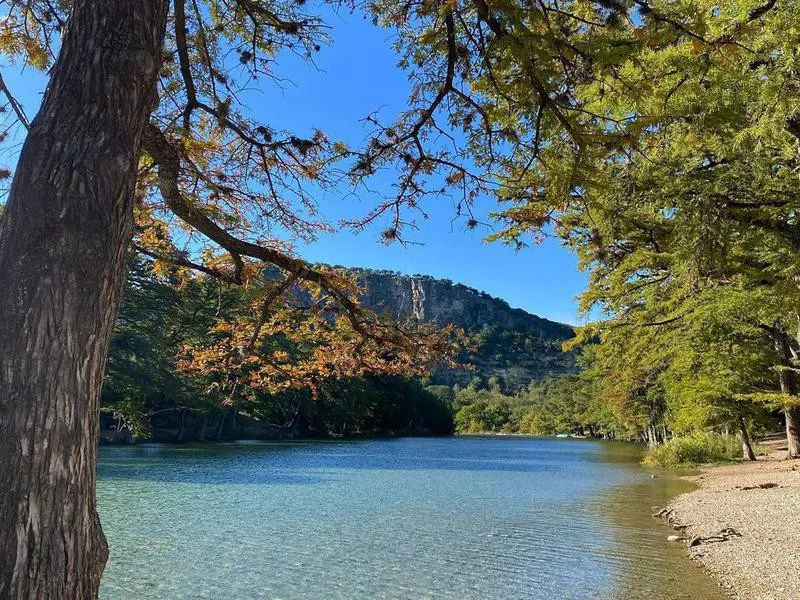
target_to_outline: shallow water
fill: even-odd
[[[680,546],[664,541],[670,532],[650,516],[651,509],[688,486],[667,476],[654,479],[637,465],[638,449],[623,444],[535,438],[465,437],[328,442],[248,443],[189,446],[102,447],[98,483],[99,509],[111,550],[101,589],[101,599],[381,599],[385,598],[488,599],[722,599],[722,593],[685,556]]]

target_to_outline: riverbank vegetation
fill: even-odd
[[[697,431],[683,436],[673,437],[664,443],[651,449],[643,461],[646,466],[652,466],[672,468],[714,463],[732,462],[742,459],[743,449],[741,437],[734,435],[723,435],[718,433]],[[755,455],[757,449],[752,449]]]

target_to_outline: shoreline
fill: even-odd
[[[696,490],[680,495],[668,503],[663,515],[679,535],[679,540],[687,544],[687,550],[691,559],[699,563],[726,591],[730,597],[739,600],[796,600],[800,595],[800,532],[792,523],[800,507],[800,460],[784,460],[786,449],[773,446],[772,452],[754,462],[701,467],[699,474],[683,477],[699,486]]]

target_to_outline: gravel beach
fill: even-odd
[[[674,511],[667,516],[686,539],[691,557],[701,563],[728,591],[732,598],[752,600],[800,600],[800,529],[794,520],[800,512],[800,460],[783,460],[786,449],[777,450],[753,463],[702,468],[699,475],[690,477],[700,488],[677,498],[668,506]]]

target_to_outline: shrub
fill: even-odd
[[[551,419],[547,419],[538,411],[529,411],[524,413],[520,421],[519,428],[520,433],[532,435],[552,435],[556,432]]]
[[[706,432],[697,432],[674,438],[663,444],[650,450],[642,462],[647,466],[668,467],[691,466],[705,463],[734,461],[742,458],[742,448],[741,439],[737,436],[724,436],[716,433]]]
[[[511,418],[510,412],[506,407],[499,404],[482,400],[478,400],[463,407],[455,414],[455,423],[456,431],[460,433],[476,433],[499,432],[503,427]]]

